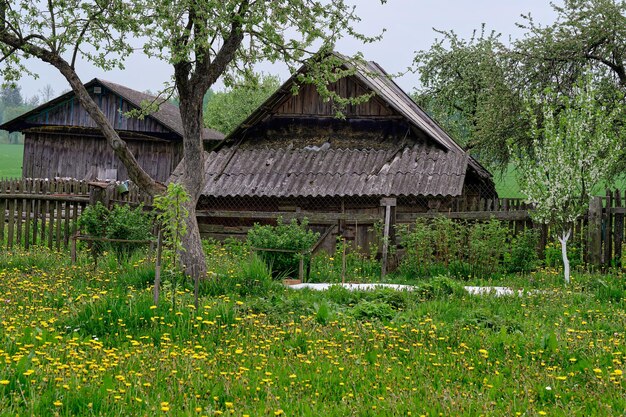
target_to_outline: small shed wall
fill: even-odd
[[[124,113],[136,108],[118,96],[107,91],[105,87],[102,87],[102,94],[96,94],[90,93],[91,97],[98,105],[113,127],[117,130],[123,131],[146,132],[165,134],[172,133],[150,116],[142,119],[124,117]],[[30,125],[53,126],[77,126],[89,128],[96,128],[97,126],[91,117],[81,105],[76,98],[73,97],[58,104],[52,108],[30,117],[26,120]]]
[[[69,177],[77,179],[89,179],[94,178],[124,180],[128,179],[126,168],[121,164],[104,138],[96,134],[51,133],[30,131],[25,133],[23,165],[22,170],[24,178],[42,178]],[[127,140],[129,148],[140,164],[152,178],[165,183],[182,158],[182,143],[155,139],[135,140]]]

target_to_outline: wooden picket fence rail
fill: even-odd
[[[4,180],[0,179],[0,249],[10,250],[16,247],[21,247],[27,250],[33,245],[42,246],[58,250],[69,247],[71,237],[75,234],[78,216],[87,205],[100,201],[108,205],[115,204],[149,204],[152,200],[141,194],[132,184],[128,193],[122,193],[116,186],[68,179],[16,179]]]
[[[32,245],[44,246],[58,250],[68,248],[72,237],[76,232],[77,219],[86,206],[100,201],[109,206],[116,204],[144,205],[149,208],[152,202],[150,197],[140,192],[133,184],[129,184],[128,192],[117,184],[89,182],[67,179],[18,179],[0,180],[0,250],[21,247],[28,250]],[[594,197],[587,214],[578,220],[574,226],[571,241],[579,247],[586,262],[601,267],[622,266],[623,249],[626,223],[626,191],[610,190],[603,196]],[[410,213],[395,213],[395,223],[412,223],[418,218],[431,218],[437,216],[444,216],[452,219],[474,221],[488,220],[493,218],[508,223],[514,234],[529,228],[539,229],[541,238],[540,247],[544,248],[548,240],[548,227],[533,224],[529,214],[531,208],[521,199],[466,200],[460,199],[446,212]],[[307,217],[311,223],[337,224],[341,222],[357,222],[361,224],[373,224],[381,218],[373,214],[345,213],[325,213],[301,211],[294,212],[222,211],[198,210],[197,217],[230,217],[257,219],[282,217],[286,219]],[[208,233],[221,232],[216,229]]]

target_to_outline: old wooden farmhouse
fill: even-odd
[[[323,100],[312,85],[301,86],[297,95],[292,95],[292,87],[298,80],[297,73],[225,139],[217,149],[206,156],[206,168],[208,175],[198,210],[202,233],[219,238],[244,234],[254,222],[273,222],[277,218],[307,217],[313,227],[328,236],[327,244],[332,245],[337,234],[356,240],[357,245],[365,247],[371,237],[372,223],[384,219],[385,205],[393,208],[391,221],[411,218],[411,214],[456,209],[453,205],[470,204],[496,195],[492,175],[461,147],[396,85],[378,64],[370,62],[357,67],[354,75],[341,79],[330,87],[344,97],[352,97],[374,92],[373,97],[364,104],[347,106],[344,119],[338,119],[332,102]]]
[[[91,118],[79,103],[73,92],[68,92],[0,126],[4,130],[22,132],[25,136],[25,144],[22,171],[25,178],[47,178],[64,177],[89,180],[128,180],[126,169],[117,159]],[[142,119],[125,117],[125,113],[132,109],[139,108],[144,101],[153,102],[153,96],[113,83],[96,78],[85,85],[91,95],[123,139],[127,141],[129,147],[142,167],[156,180],[165,182],[182,159],[182,141],[183,131],[179,108],[168,102],[162,103],[158,111]],[[205,129],[203,140],[208,141],[221,140],[224,136],[217,131]]]

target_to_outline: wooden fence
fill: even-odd
[[[128,191],[116,184],[67,180],[21,179],[17,180],[0,180],[0,248],[11,249],[18,246],[27,249],[33,245],[47,246],[52,249],[67,248],[76,230],[76,222],[82,210],[88,205],[99,201],[109,206],[114,204],[151,205],[151,199],[130,183]],[[571,241],[580,247],[586,262],[602,267],[622,265],[622,249],[625,231],[626,199],[622,190],[607,191],[606,195],[592,200],[588,214],[579,219],[574,226]],[[507,222],[514,233],[530,228],[539,229],[541,238],[540,247],[544,248],[548,240],[548,230],[545,226],[533,224],[529,214],[530,208],[520,199],[494,199],[469,202],[462,200],[452,205],[454,210],[422,213],[393,212],[393,223],[412,223],[418,218],[429,218],[444,216],[453,219],[475,221],[494,219]],[[339,213],[326,213],[302,211],[263,212],[257,211],[218,211],[202,210],[197,213],[199,218],[228,218],[232,216],[238,219],[275,219],[280,215],[286,220],[307,217],[311,224],[324,223],[337,225],[336,231],[344,224],[355,223],[361,225],[371,224],[384,219],[384,209],[379,214]],[[210,232],[221,232],[217,229]]]
[[[0,180],[0,248],[10,250],[16,247],[27,249],[33,245],[44,246],[58,250],[69,247],[71,237],[76,231],[76,222],[83,209],[88,205],[100,201],[108,205],[117,203],[134,204],[149,203],[149,198],[145,197],[131,186],[128,193],[122,193],[115,184],[97,183],[71,180],[23,179]]]

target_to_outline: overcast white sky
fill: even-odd
[[[362,51],[366,59],[377,61],[390,73],[403,72],[412,62],[415,51],[429,48],[437,37],[432,28],[453,30],[465,38],[485,22],[488,30],[492,29],[502,34],[503,40],[508,42],[509,36],[520,37],[522,32],[514,25],[522,20],[520,14],[531,13],[536,22],[547,24],[555,20],[555,14],[548,0],[388,0],[387,4],[381,5],[379,0],[349,0],[356,5],[362,21],[357,27],[360,31],[371,35],[378,34],[384,27],[386,31],[383,41],[369,45],[363,45],[353,40],[343,40],[338,43],[337,50],[345,54],[351,54]],[[171,67],[157,60],[150,61],[140,54],[136,54],[127,61],[125,70],[106,73],[99,69],[83,64],[76,66],[84,83],[97,76],[139,90],[158,91],[171,76]],[[57,94],[68,88],[67,82],[51,67],[36,61],[29,61],[29,67],[40,75],[39,79],[24,78],[20,83],[24,97],[34,96],[45,84],[51,84]],[[409,93],[420,83],[416,74],[408,74],[396,80]],[[289,77],[286,68],[279,66],[262,66],[260,70],[277,74],[283,81]]]

